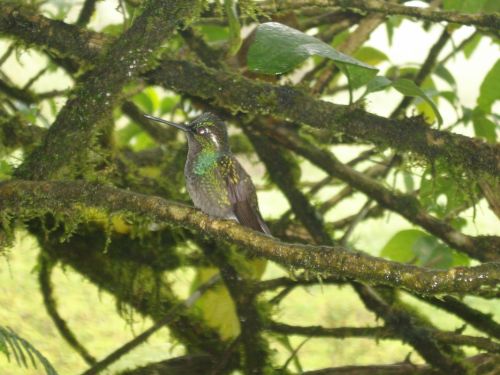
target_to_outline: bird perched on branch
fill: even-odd
[[[149,119],[180,129],[186,134],[188,142],[188,153],[184,171],[187,190],[195,206],[207,214],[214,217],[236,221],[242,225],[269,235],[270,231],[260,213],[255,188],[249,176],[230,150],[227,128],[224,122],[214,114],[204,113],[188,124],[180,124],[149,115],[144,115]],[[219,329],[222,337],[227,339],[236,337],[239,333],[239,324],[233,302],[225,288],[221,287],[206,293],[201,302],[203,314],[208,323],[212,326]],[[259,279],[264,271],[266,261],[255,259],[251,265],[251,277]],[[195,283],[199,285],[213,276],[218,271],[212,268],[199,270]]]

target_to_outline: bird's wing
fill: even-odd
[[[262,218],[258,209],[258,205],[257,198],[254,186],[250,178],[236,159],[226,156],[219,158],[219,166],[226,184],[229,200],[232,205],[234,213],[239,223],[250,228],[267,234],[271,234],[269,228]]]

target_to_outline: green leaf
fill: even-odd
[[[147,113],[153,113],[159,108],[160,102],[158,95],[155,89],[149,87],[133,97],[134,102],[138,104],[141,108],[141,109]]]
[[[458,98],[455,91],[442,91],[438,93],[439,96],[443,98],[450,103],[451,106],[454,107],[456,106],[458,102]]]
[[[33,368],[37,369],[37,362],[41,363],[47,375],[58,375],[57,372],[45,356],[38,351],[33,345],[23,338],[17,335],[11,328],[0,326],[0,352],[4,353],[10,362],[10,355],[13,355],[16,361],[19,366],[28,368],[30,364],[27,360],[28,357]],[[38,370],[37,373],[41,373]]]
[[[463,48],[463,53],[466,58],[469,59],[479,44],[482,38],[482,36],[478,33],[476,33],[472,39],[467,43],[465,45]]]
[[[12,167],[8,162],[4,160],[0,160],[0,181],[3,180],[5,180],[11,178],[13,172],[13,168]]]
[[[174,96],[168,96],[162,99],[160,106],[160,112],[162,115],[166,113],[170,113],[173,109],[179,102],[180,101],[180,97],[176,95],[172,95]]]
[[[443,120],[435,104],[429,96],[418,86],[412,81],[407,79],[399,79],[394,81],[392,85],[397,90],[403,94],[407,96],[418,97],[424,100],[430,105],[434,112],[437,118],[439,124],[442,124]]]
[[[455,266],[464,265],[468,265],[469,261],[469,258],[458,253],[446,245],[439,242],[435,237],[428,235],[429,236],[422,237],[415,242],[413,246],[413,250],[418,260],[416,264],[425,267],[445,269]]]
[[[215,25],[209,24],[201,25],[197,27],[200,31],[204,38],[209,42],[214,42],[226,40],[229,38],[229,28],[224,26]]]
[[[469,266],[470,264],[470,259],[466,254],[459,252],[456,251],[452,249],[453,260],[452,267],[465,266]]]
[[[241,29],[236,7],[235,3],[231,0],[224,0],[225,9],[229,27],[229,48],[228,52],[230,56],[235,55],[239,49],[242,43],[241,35],[240,30]]]
[[[422,231],[413,229],[403,230],[395,234],[388,242],[383,248],[380,253],[381,256],[388,258],[392,260],[405,263],[413,261],[415,259],[415,255],[413,251],[413,246],[417,240],[423,237],[428,236],[428,234]]]
[[[443,218],[456,209],[469,204],[473,198],[475,191],[475,186],[469,183],[468,185],[458,176],[454,177],[450,176],[450,172],[447,166],[437,163],[434,167],[426,170],[421,178],[419,196],[420,201],[422,205],[427,211],[435,213],[438,218]]]
[[[453,266],[468,265],[469,258],[457,252],[446,245],[441,243],[438,239],[422,231],[413,229],[403,230],[395,234],[388,242],[381,251],[380,255],[399,262],[406,263],[410,262],[422,266],[437,268],[448,268]]]
[[[251,70],[266,74],[276,74],[285,73],[293,69],[309,57],[316,55],[324,57],[332,60],[348,75],[350,86],[356,88],[368,82],[375,76],[378,69],[339,52],[329,45],[314,37],[306,34],[282,24],[274,22],[270,22],[259,25],[257,29],[255,39],[249,49],[247,61],[248,65]]]
[[[129,145],[130,141],[137,135],[141,133],[143,131],[139,126],[134,123],[129,123],[124,127],[116,131],[116,139],[118,144],[124,146]]]
[[[413,193],[413,192],[415,189],[413,174],[410,173],[404,170],[403,169],[402,175],[403,173],[403,180],[405,187],[405,191],[408,193]]]
[[[477,103],[480,108],[486,113],[490,113],[492,105],[495,101],[500,100],[500,60],[498,60],[485,77],[480,87],[480,92],[479,97]]]
[[[453,76],[450,72],[443,64],[440,64],[436,66],[434,73],[439,77],[448,83],[452,88],[456,88],[456,82]]]
[[[387,78],[383,76],[376,76],[371,80],[367,83],[365,92],[363,95],[363,97],[371,93],[375,92],[380,91],[388,87],[392,84],[392,81]]]
[[[480,137],[485,138],[488,142],[492,143],[496,143],[496,125],[486,117],[484,113],[481,111],[474,110],[472,117],[473,125],[476,137]]]
[[[399,26],[402,22],[403,18],[400,16],[388,16],[385,23],[387,35],[389,46],[393,45],[392,44],[394,32],[395,28]]]
[[[372,65],[377,65],[384,61],[388,61],[387,55],[381,51],[372,47],[365,46],[359,49],[353,56],[355,58],[367,64]]]
[[[122,24],[111,24],[109,25],[108,25],[101,30],[102,33],[112,36],[116,36],[120,35],[123,31],[124,29],[124,25]]]

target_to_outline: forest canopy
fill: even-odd
[[[500,303],[500,148],[497,142],[500,117],[500,2],[492,0],[461,1],[227,0],[0,0],[0,285],[0,367],[14,374],[312,374],[492,374],[500,372]],[[225,219],[208,214],[185,187],[191,176],[225,167],[206,180],[210,190],[223,183],[222,199],[236,214]],[[227,129],[230,149],[192,156],[195,123],[206,116]],[[246,175],[234,167],[234,155],[256,186],[260,215]],[[242,219],[249,211],[267,223],[256,227]],[[166,126],[145,117],[155,116],[178,126]],[[194,159],[196,169],[185,168],[186,157]],[[251,206],[241,206],[242,193]]]

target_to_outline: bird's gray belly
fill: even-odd
[[[210,182],[205,179],[195,175],[187,178],[186,183],[187,190],[195,206],[208,215],[219,218],[237,220],[233,212],[232,205],[228,202],[227,194],[225,191],[223,186],[215,185],[213,181]]]

